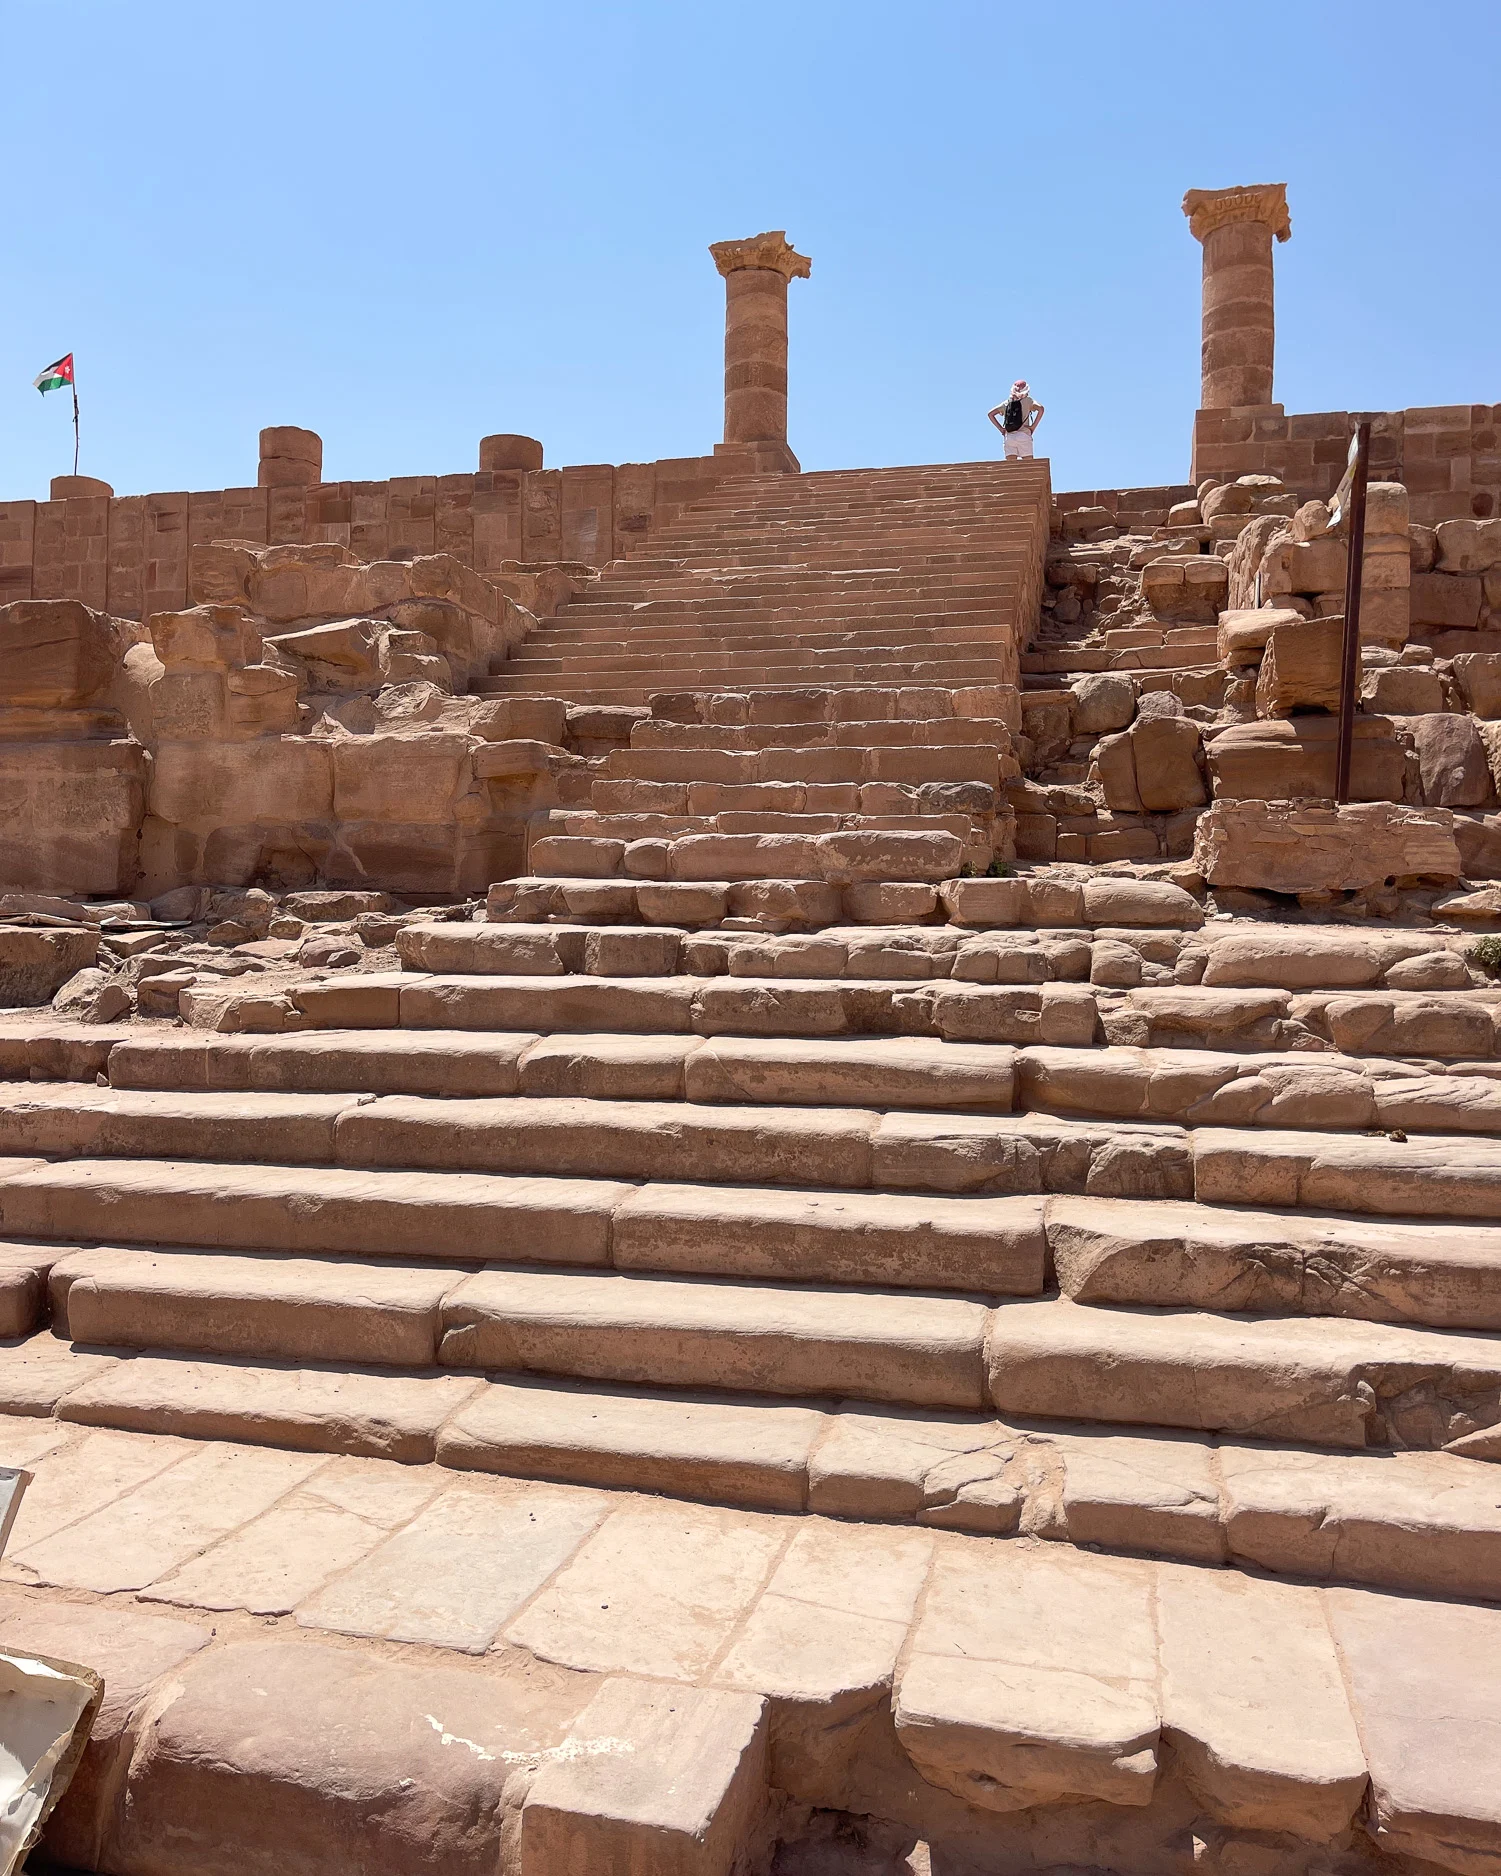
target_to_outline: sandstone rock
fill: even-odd
[[[1136,788],[1143,808],[1150,812],[1174,812],[1203,805],[1209,797],[1197,762],[1201,740],[1198,726],[1182,716],[1155,713],[1141,715],[1128,733],[1134,760]],[[1173,695],[1161,692],[1148,694],[1153,697]]]
[[[1315,890],[1354,890],[1409,876],[1459,877],[1460,865],[1451,816],[1443,811],[1399,808],[1385,803],[1358,803],[1341,807],[1313,801],[1266,802],[1217,800],[1198,822],[1194,855],[1196,869],[1213,885],[1258,888],[1287,893]]]
[[[1490,720],[1501,718],[1501,653],[1465,653],[1453,658],[1453,668],[1467,707],[1475,716]]]
[[[130,994],[124,983],[101,969],[89,967],[76,973],[58,991],[52,1000],[53,1007],[60,1013],[86,1022],[109,1023],[128,1013],[131,1006]]]
[[[1486,749],[1474,722],[1467,716],[1452,714],[1429,714],[1414,718],[1410,727],[1419,762],[1423,800],[1428,805],[1450,807],[1473,807],[1485,805],[1495,799]]]
[[[1134,742],[1130,732],[1121,732],[1102,737],[1095,749],[1090,775],[1091,781],[1100,788],[1106,807],[1119,812],[1136,814],[1144,811],[1136,780]]]
[[[1334,617],[1278,625],[1268,636],[1256,688],[1256,705],[1259,716],[1277,718],[1308,710],[1338,711],[1344,631],[1344,618]]]
[[[0,1007],[37,1007],[48,1003],[64,984],[95,961],[100,943],[97,928],[81,926],[77,929],[0,926]]]
[[[1480,520],[1461,519],[1442,522],[1436,527],[1437,567],[1442,573],[1481,574],[1501,564],[1501,519]]]
[[[1446,701],[1445,686],[1437,673],[1429,669],[1396,666],[1365,671],[1361,680],[1359,695],[1361,707],[1370,712],[1382,715],[1416,715],[1443,712]]]
[[[182,1876],[223,1865],[227,1836],[240,1869],[422,1869],[448,1876],[479,1876],[499,1862],[502,1790],[515,1762],[559,1743],[585,1692],[552,1676],[505,1676],[499,1698],[495,1672],[430,1661],[410,1665],[299,1638],[236,1641],[197,1656],[177,1673],[177,1696],[150,1713],[131,1771],[130,1799],[107,1837],[106,1862]],[[248,1725],[248,1715],[275,1715],[274,1723]]]
[[[1236,724],[1207,738],[1204,747],[1216,800],[1275,800],[1332,799],[1334,791],[1337,721],[1333,716],[1309,716]],[[1352,750],[1351,787],[1356,801],[1401,802],[1404,793],[1405,757],[1387,718],[1356,717]]]
[[[1136,693],[1129,677],[1116,673],[1101,672],[1082,676],[1071,685],[1075,700],[1073,711],[1073,727],[1078,735],[1099,734],[1124,728],[1131,722],[1136,708]]]
[[[76,710],[105,698],[125,650],[143,632],[72,599],[17,600],[0,606],[0,703],[13,708]]]
[[[1468,879],[1501,879],[1501,821],[1493,816],[1482,820],[1460,815],[1455,821],[1455,832],[1461,858],[1463,875]]]

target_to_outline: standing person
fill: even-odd
[[[989,419],[1003,435],[1005,460],[1031,459],[1034,453],[1033,438],[1035,431],[1045,412],[1045,406],[1033,400],[1025,379],[1014,381],[1008,399],[987,412]]]

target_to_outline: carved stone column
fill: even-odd
[[[1272,241],[1291,237],[1285,184],[1268,184],[1209,191],[1189,190],[1183,199],[1183,210],[1203,248],[1202,301],[1202,382],[1200,407],[1207,410],[1268,405],[1273,401],[1274,309]]]
[[[788,282],[795,277],[809,278],[812,262],[789,246],[783,231],[770,231],[748,239],[711,244],[710,252],[726,285],[725,383],[724,443],[786,443],[787,434]]]

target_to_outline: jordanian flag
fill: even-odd
[[[51,364],[34,380],[35,387],[43,394],[54,390],[71,386],[74,382],[74,356],[70,353]]]

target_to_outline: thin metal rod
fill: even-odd
[[[73,406],[73,418],[75,430],[75,457],[73,475],[77,477],[79,470],[79,406],[76,382],[72,384]]]
[[[1356,696],[1360,667],[1360,616],[1369,459],[1370,422],[1362,421],[1357,427],[1349,500],[1349,521],[1344,630],[1334,800],[1341,805],[1349,800]]]

